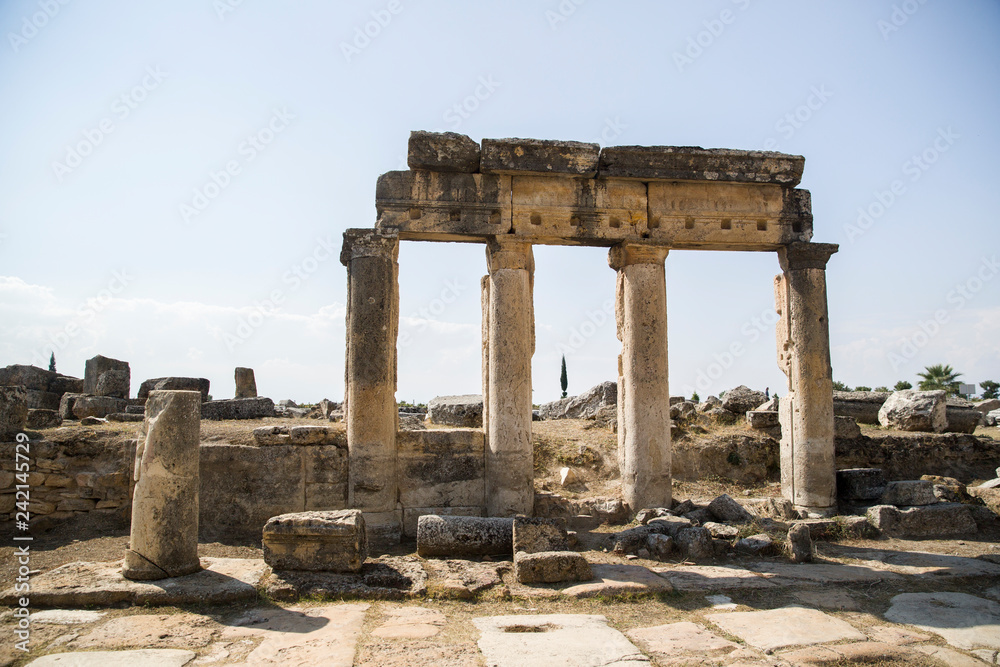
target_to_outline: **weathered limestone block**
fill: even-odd
[[[410,169],[421,170],[473,173],[480,171],[480,145],[466,135],[450,132],[411,131],[408,144],[407,165]]]
[[[18,434],[25,429],[28,415],[28,409],[26,403],[26,390],[19,386],[0,386],[0,442],[9,442],[14,440]]]
[[[51,380],[48,391],[54,393],[61,395],[68,392],[73,393],[83,393],[84,379],[59,375]]]
[[[973,434],[976,428],[985,422],[984,415],[970,402],[958,397],[946,397],[946,414],[947,426],[944,432]]]
[[[86,361],[83,393],[93,395],[99,395],[98,390],[98,385],[101,375],[109,371],[121,371],[130,374],[130,370],[128,362],[127,362],[98,355]],[[128,392],[123,396],[116,396],[119,398],[128,398]]]
[[[202,394],[202,401],[207,403],[210,390],[210,381],[205,378],[181,377],[162,377],[144,380],[141,384],[137,394],[137,399],[146,399],[150,391],[161,390],[175,390],[198,391]]]
[[[947,427],[947,414],[945,393],[943,390],[933,391],[904,390],[895,392],[886,400],[879,412],[879,421],[882,426],[904,431],[943,432]]]
[[[447,516],[425,515],[418,518],[417,529],[417,554],[422,557],[461,557],[504,555],[508,556],[513,553],[513,518],[485,518],[462,516]]]
[[[978,528],[976,521],[965,505],[952,503],[941,503],[933,505],[914,507],[902,510],[890,505],[878,505],[869,509],[867,514],[869,522],[885,535],[895,537],[940,538],[973,534]]]
[[[62,395],[53,392],[33,390],[30,389],[26,391],[26,404],[29,409],[44,409],[57,410]]]
[[[540,518],[515,517],[513,525],[513,547],[514,553],[523,552],[530,553],[564,551],[568,551],[570,547],[568,534],[565,529],[558,524],[557,520]]]
[[[202,404],[202,418],[210,420],[229,420],[262,418],[275,416],[274,404],[272,399],[263,397],[255,398],[240,398],[206,402]]]
[[[533,505],[533,451],[531,439],[532,404],[531,381],[531,358],[534,352],[534,318],[532,292],[534,263],[530,244],[498,237],[487,242],[487,255],[490,280],[489,299],[489,379],[487,416],[486,483],[487,513],[492,516],[530,515]]]
[[[759,430],[780,427],[779,414],[777,411],[760,411],[752,410],[746,412],[746,419],[747,423],[751,428]]]
[[[118,370],[110,370],[101,374],[96,385],[96,394],[100,396],[109,396],[119,398],[128,399],[130,391],[130,375],[128,371]]]
[[[853,418],[859,423],[874,425],[879,425],[879,411],[892,392],[852,392],[834,391],[834,412],[836,416]]]
[[[886,480],[881,468],[855,468],[837,471],[837,489],[839,498],[849,501],[869,501],[881,498],[886,489]]]
[[[0,386],[20,386],[27,390],[42,391],[51,391],[50,386],[58,374],[32,365],[13,364],[0,369]]]
[[[763,392],[752,390],[742,385],[727,391],[723,396],[721,407],[735,414],[743,414],[749,411],[756,410],[768,400]]]
[[[527,172],[570,175],[593,178],[597,173],[600,148],[598,144],[578,142],[514,138],[486,139],[482,141],[480,170],[484,173],[519,174]]]
[[[235,370],[235,385],[236,389],[235,394],[235,398],[253,398],[258,396],[254,372],[252,368],[238,367]]]
[[[435,171],[391,171],[380,176],[376,186],[377,229],[385,233],[398,234],[400,239],[415,239],[445,241],[485,241],[490,235],[507,234],[511,231],[511,177],[493,174],[454,173]]]
[[[723,522],[738,523],[748,523],[754,520],[754,516],[737,501],[727,494],[722,494],[711,501],[707,508],[716,519]]]
[[[787,546],[793,562],[797,563],[808,562],[812,560],[813,554],[813,546],[810,528],[809,526],[801,523],[796,523],[789,530],[787,534]]]
[[[403,511],[403,517],[402,534],[408,538],[416,538],[419,518],[428,515],[453,516],[484,517],[485,505],[463,507],[459,506],[441,507],[406,507]]]
[[[724,149],[706,149],[699,147],[658,146],[618,146],[602,148],[600,155],[600,172],[602,176],[634,178],[642,180],[700,180],[757,183],[772,183],[788,188],[794,187],[800,182],[805,160],[802,156],[766,151],[755,151]]]
[[[671,461],[667,343],[667,313],[664,263],[668,248],[624,245],[613,246],[609,254],[609,265],[617,271],[616,304],[617,335],[623,346],[619,359],[618,420],[618,459],[625,503],[634,511],[649,507],[671,507]]]
[[[908,480],[906,481],[893,481],[888,483],[880,499],[880,503],[884,505],[905,506],[921,506],[935,504],[939,502],[934,490],[934,483],[926,480]]]
[[[105,396],[91,396],[79,396],[72,400],[72,404],[73,416],[78,419],[83,419],[89,417],[103,418],[112,413],[121,413],[125,411],[127,404],[127,400],[120,398]]]
[[[539,410],[541,419],[591,419],[598,415],[602,410],[609,409],[616,410],[618,399],[618,383],[610,380],[597,385],[580,395],[548,403],[542,405]]]
[[[859,437],[862,435],[860,427],[854,419],[850,417],[835,416],[835,440],[851,440]]]
[[[973,407],[982,414],[985,415],[995,410],[1000,410],[1000,399],[989,399],[981,401],[972,404]]]
[[[775,278],[775,302],[779,320],[776,327],[779,366],[789,379],[788,392],[780,401],[779,418],[781,425],[781,477],[783,493],[797,509],[813,514],[826,515],[836,511],[835,429],[825,271],[826,263],[839,246],[832,244],[794,243],[778,251],[779,261],[783,274]]]
[[[57,427],[61,425],[62,419],[57,411],[53,410],[37,409],[29,409],[26,424],[27,428],[36,429],[40,429]]]
[[[402,431],[397,434],[397,477],[399,489],[399,500],[404,508],[419,507],[485,507],[485,440],[483,432],[477,429],[435,429],[420,431]]]
[[[340,260],[348,267],[347,339],[345,417],[350,456],[349,506],[370,513],[396,512],[397,499],[396,466],[396,444],[398,413],[396,400],[397,344],[399,316],[398,256],[399,238],[369,230],[349,230],[344,233],[344,244]],[[370,533],[380,520],[366,515]],[[399,535],[400,516],[394,532]]]
[[[136,450],[130,543],[125,555],[123,573],[126,578],[140,580],[153,580],[190,574],[200,569],[198,554],[199,478],[199,445],[201,396],[199,392],[179,391],[151,392],[146,405],[146,418],[139,436]]]
[[[514,558],[514,563],[516,578],[521,584],[544,583],[552,583],[572,581],[590,581],[593,577],[590,565],[581,553],[570,551],[552,551],[548,552],[516,552]]]
[[[512,176],[512,221],[514,234],[537,243],[570,244],[581,242],[592,244],[598,241],[613,241],[638,240],[647,234],[647,193],[645,183],[611,179],[554,178],[550,176],[516,176]]]
[[[439,396],[432,399],[428,404],[428,420],[435,424],[468,428],[483,428],[483,396],[476,394],[471,395]]]
[[[296,570],[342,572],[359,572],[367,556],[365,521],[360,510],[346,509],[335,511],[314,511],[279,515],[268,520],[263,529],[263,550],[265,562],[276,570]]]

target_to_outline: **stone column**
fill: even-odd
[[[397,511],[396,445],[398,414],[396,399],[397,375],[397,346],[399,314],[398,265],[398,237],[379,233],[373,230],[346,230],[341,260],[348,268],[347,343],[345,409],[349,455],[349,477],[348,506],[364,512],[369,538],[373,543],[398,541],[401,522],[401,512]]]
[[[825,268],[829,258],[839,249],[836,244],[794,243],[778,251],[780,265],[783,273],[775,278],[775,299],[779,320],[777,324],[778,363],[788,379],[788,395],[780,397],[779,414],[782,432],[780,451],[781,477],[783,494],[799,510],[811,515],[824,516],[836,513],[836,479],[832,382]]]
[[[534,326],[532,297],[534,264],[531,244],[496,236],[486,244],[489,269],[488,306],[488,360],[485,414],[487,444],[485,465],[486,471],[486,506],[489,517],[504,517],[519,514],[531,515],[533,510],[533,453],[531,439],[532,404],[531,383],[531,360],[534,350]]]
[[[202,397],[200,391],[151,391],[145,405],[145,418],[137,443],[134,470],[135,485],[132,506],[130,542],[125,555],[123,575],[132,580],[153,580],[190,574],[201,569],[198,554],[200,416]]]
[[[633,512],[652,507],[671,507],[671,449],[670,436],[666,291],[664,262],[669,250],[665,247],[620,244],[610,248],[609,265],[617,271],[616,300],[617,335],[623,346],[619,359],[618,406],[618,458],[625,501]]]

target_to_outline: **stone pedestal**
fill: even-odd
[[[608,264],[617,271],[616,304],[617,333],[623,347],[619,359],[618,413],[618,455],[624,499],[633,512],[650,507],[671,507],[671,459],[668,374],[666,289],[664,263],[669,249],[661,247],[621,244],[611,248]]]
[[[235,370],[235,383],[236,389],[235,394],[235,398],[255,398],[258,396],[254,372],[252,368],[237,367]]]
[[[153,580],[190,574],[200,569],[198,552],[199,480],[199,457],[201,393],[196,391],[151,391],[145,406],[145,420],[139,435],[136,452],[134,477],[136,481],[133,498],[130,543],[125,555],[123,574],[126,578],[137,580]]]
[[[484,410],[487,436],[486,465],[486,505],[489,516],[502,517],[533,513],[533,454],[531,440],[532,403],[531,386],[531,359],[534,351],[533,276],[533,256],[530,244],[494,236],[487,244],[489,271],[488,288],[483,289],[488,298],[488,363]]]
[[[363,513],[357,510],[339,510],[335,511],[316,511],[285,514],[270,518],[263,528],[262,541],[265,562],[276,570],[293,570],[343,572],[357,573],[361,570],[367,554],[366,531]]]
[[[397,508],[396,455],[396,438],[398,414],[396,405],[397,367],[396,349],[399,316],[398,265],[398,237],[367,230],[349,230],[345,233],[341,260],[348,268],[346,390],[344,409],[349,451],[349,476],[348,507],[365,511],[366,521],[370,514],[395,513]],[[399,535],[398,525],[390,534]]]
[[[833,244],[793,243],[779,251],[779,261],[783,273],[775,278],[775,300],[779,320],[776,326],[779,366],[788,378],[788,391],[778,404],[782,431],[781,444],[781,477],[783,494],[797,509],[811,514],[828,515],[836,512],[835,432],[825,269],[828,260],[839,247]]]

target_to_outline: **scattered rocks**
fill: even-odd
[[[751,555],[763,555],[774,551],[774,542],[770,536],[765,533],[759,533],[739,540],[734,545],[737,551]]]
[[[763,392],[752,390],[745,386],[741,385],[733,389],[726,391],[722,399],[722,408],[737,415],[742,415],[757,408],[768,400]]]

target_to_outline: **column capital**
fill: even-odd
[[[608,263],[611,268],[617,270],[629,265],[638,264],[663,264],[671,248],[664,246],[621,243],[611,247],[609,251]]]
[[[506,238],[502,236],[494,236],[487,239],[486,252],[488,264],[488,270],[490,274],[502,269],[522,269],[533,273],[534,267],[532,244],[525,241]]]
[[[351,260],[362,257],[384,257],[396,261],[398,257],[399,235],[385,233],[371,229],[347,229],[343,235],[343,242],[340,260],[343,265],[348,266]]]
[[[796,242],[783,247],[778,250],[779,265],[783,271],[806,269],[824,269],[831,256],[839,250],[839,244]]]

